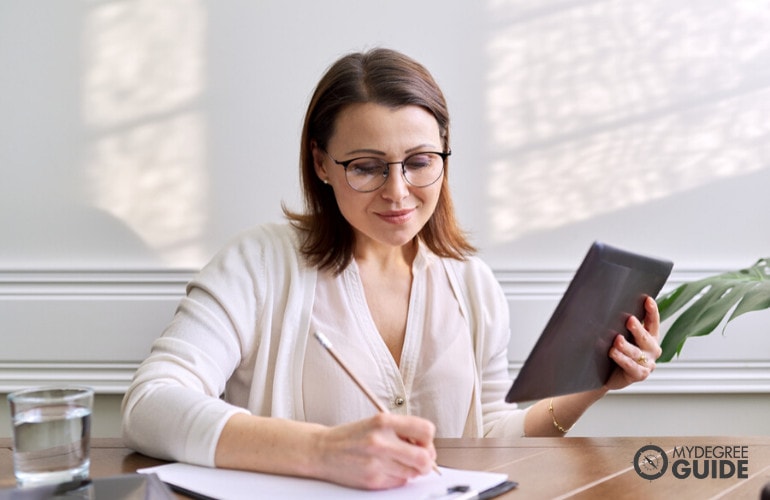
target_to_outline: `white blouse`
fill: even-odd
[[[473,397],[474,371],[473,346],[467,320],[463,318],[458,300],[453,293],[445,269],[435,256],[421,247],[413,263],[413,276],[406,329],[400,365],[396,363],[375,325],[368,308],[357,265],[354,261],[343,272],[336,276],[329,272],[319,272],[311,318],[311,331],[322,331],[351,369],[393,413],[422,416],[436,424],[436,437],[462,437]],[[362,392],[324,349],[311,337],[306,350],[302,378],[305,420],[331,425],[355,421],[373,415],[377,410]]]
[[[355,265],[336,278],[304,265],[295,231],[289,224],[269,224],[250,229],[227,245],[191,281],[176,313],[163,335],[154,342],[151,353],[138,369],[123,401],[123,439],[128,447],[159,458],[212,466],[220,433],[232,414],[243,413],[289,419],[337,423],[372,415],[375,410],[311,335],[316,328],[324,332],[357,373],[394,411],[421,415],[437,423],[438,436],[506,437],[523,435],[526,411],[503,401],[511,382],[508,370],[509,315],[506,298],[488,266],[475,256],[462,261],[437,257],[422,246],[413,265],[413,282],[401,367],[397,367],[372,323]],[[405,400],[400,407],[395,402],[399,396]]]

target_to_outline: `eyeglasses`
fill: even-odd
[[[442,175],[446,159],[451,154],[451,150],[446,152],[420,152],[410,155],[402,161],[392,162],[387,162],[380,158],[372,157],[359,157],[344,161],[337,161],[332,155],[325,151],[331,160],[344,168],[347,182],[352,189],[361,192],[371,192],[377,190],[385,184],[390,172],[390,165],[401,165],[401,170],[407,183],[415,187],[426,187],[436,182]]]

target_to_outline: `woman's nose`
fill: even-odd
[[[409,185],[404,177],[403,168],[401,165],[391,165],[386,181],[382,188],[382,196],[389,199],[400,200],[409,195]]]

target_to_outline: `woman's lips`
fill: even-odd
[[[402,224],[408,221],[411,217],[414,212],[414,209],[403,210],[382,212],[377,213],[378,217],[379,217],[386,222],[394,224]]]

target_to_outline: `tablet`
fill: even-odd
[[[596,241],[592,245],[512,385],[506,397],[506,402],[521,402],[580,392],[601,387],[608,379],[616,365],[607,355],[615,337],[619,332],[633,342],[632,334],[624,327],[630,315],[644,318],[644,296],[656,298],[671,272],[672,262],[633,253]]]

